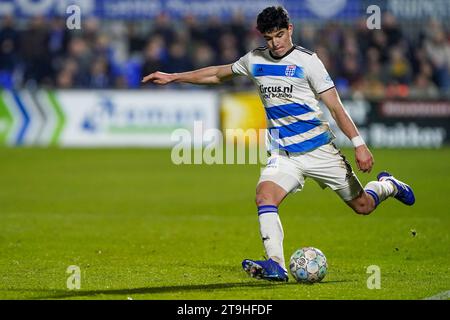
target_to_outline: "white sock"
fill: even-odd
[[[260,228],[260,232],[263,243],[267,257],[272,259],[277,262],[286,270],[283,249],[283,244],[284,234],[281,222],[278,215],[278,207],[271,205],[258,206],[258,211]]]
[[[389,197],[395,195],[397,191],[394,185],[391,181],[382,179],[384,180],[380,181],[372,181],[368,183],[365,187],[365,191],[374,198],[376,206],[380,203],[385,200]]]

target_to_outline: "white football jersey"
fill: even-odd
[[[256,85],[265,109],[267,121],[267,141],[269,151],[277,148],[290,152],[308,152],[328,143],[335,138],[327,122],[321,119],[322,113],[319,107],[316,95],[333,88],[334,84],[323,64],[316,54],[302,47],[294,45],[283,57],[273,57],[268,47],[261,47],[251,51],[237,61],[232,66],[233,73],[249,77]]]

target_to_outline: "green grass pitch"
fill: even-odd
[[[172,165],[169,150],[131,149],[66,149],[2,148],[0,155],[0,299],[302,299],[422,299],[450,290],[450,149],[432,150],[373,150],[376,162],[372,174],[357,174],[363,184],[373,179],[378,171],[388,169],[414,187],[417,201],[413,207],[407,207],[391,198],[369,216],[357,216],[329,189],[321,190],[315,182],[307,180],[304,191],[288,197],[280,207],[280,216],[284,225],[286,258],[299,247],[313,246],[322,250],[328,259],[329,271],[322,283],[307,285],[296,284],[291,276],[288,284],[265,282],[249,278],[240,267],[243,258],[262,258],[263,252],[254,200],[254,192],[261,165]],[[69,265],[79,266],[81,273],[81,290],[69,291],[66,286]],[[369,265],[378,265],[381,271],[381,289],[368,290],[367,284]],[[343,150],[349,159],[354,159],[352,150]]]

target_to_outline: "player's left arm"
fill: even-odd
[[[351,140],[356,137],[360,136],[357,128],[353,121],[347,112],[341,101],[338,93],[334,87],[320,94],[321,99],[330,111],[331,114],[338,126],[347,137]],[[374,162],[373,156],[368,148],[365,143],[355,147],[355,157],[357,165],[360,170],[364,172],[370,172],[373,166]]]

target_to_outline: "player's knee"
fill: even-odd
[[[371,197],[365,193],[361,193],[360,195],[349,202],[348,203],[349,206],[353,209],[355,213],[362,215],[367,215],[371,213],[375,208],[375,204]]]
[[[257,206],[268,205],[278,205],[272,195],[268,193],[260,192],[262,193],[257,193],[255,198],[255,202]]]
[[[354,211],[358,214],[362,215],[366,215],[370,214],[373,210],[374,209],[372,205],[371,207],[371,204],[367,202],[359,202],[361,203],[357,203],[356,205],[352,207]]]

